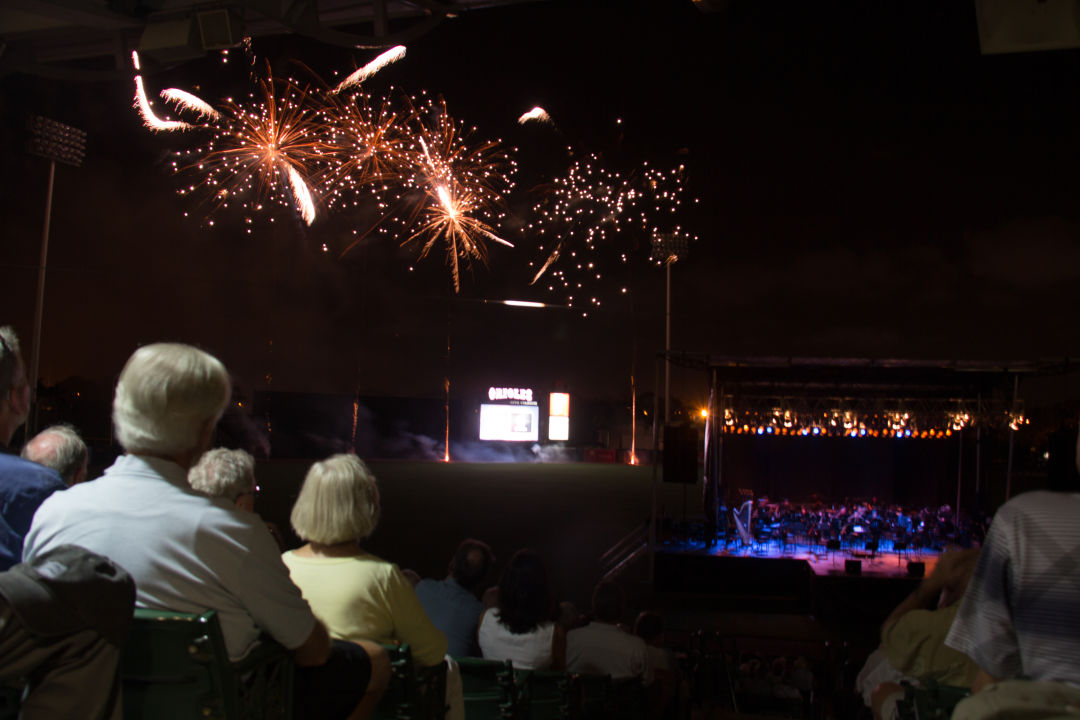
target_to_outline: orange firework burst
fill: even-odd
[[[322,181],[327,191],[327,204],[343,204],[350,201],[356,205],[358,192],[367,189],[378,197],[391,191],[408,160],[408,148],[410,140],[400,115],[385,98],[377,106],[372,97],[364,93],[358,93],[345,100],[334,100],[322,111],[322,116],[330,128],[329,137],[336,150],[335,162]]]
[[[512,247],[511,243],[497,236],[493,228],[504,216],[503,197],[513,186],[512,176],[517,166],[496,140],[471,146],[461,124],[449,115],[442,99],[414,112],[416,139],[412,152],[414,172],[404,179],[406,186],[421,191],[421,199],[410,216],[409,223],[418,222],[415,230],[404,242],[423,241],[419,258],[425,257],[440,239],[446,242],[447,259],[456,292],[460,291],[460,266],[463,261],[468,268],[474,260],[487,264],[487,239]]]
[[[301,89],[292,81],[269,79],[258,81],[258,92],[250,95],[250,104],[240,104],[227,99],[219,118],[208,126],[214,133],[205,147],[179,153],[173,164],[175,171],[191,171],[202,175],[201,180],[181,189],[182,196],[200,190],[207,191],[216,208],[228,207],[232,201],[249,210],[259,210],[266,199],[297,209],[308,226],[315,220],[315,206],[307,179],[329,167],[336,148],[329,136],[327,124],[321,120],[320,105],[306,88]]]

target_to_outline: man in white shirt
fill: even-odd
[[[275,542],[257,515],[237,511],[228,500],[208,498],[189,487],[187,472],[209,446],[213,432],[232,391],[227,371],[217,358],[189,345],[160,343],[142,347],[131,356],[120,375],[113,403],[113,420],[119,442],[126,452],[95,482],[79,484],[40,506],[24,545],[24,562],[61,544],[75,544],[108,557],[126,569],[137,583],[137,606],[194,613],[217,611],[230,659],[242,659],[256,644],[264,631],[292,652],[298,669],[296,679],[297,717],[367,717],[382,692],[390,675],[387,654],[375,644],[333,643],[290,578]]]
[[[613,581],[601,581],[594,590],[592,598],[593,619],[588,625],[570,631],[567,635],[567,670],[571,672],[596,675],[610,675],[613,680],[640,678],[645,686],[653,682],[653,669],[646,645],[643,639],[624,630],[618,626],[625,609],[625,600],[621,588]]]

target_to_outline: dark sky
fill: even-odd
[[[520,149],[511,225],[525,223],[538,186],[565,170],[567,144],[627,171],[643,161],[662,167],[686,164],[689,193],[701,200],[684,221],[701,238],[672,270],[673,349],[717,354],[958,359],[1058,359],[1080,355],[1076,319],[1080,304],[1079,52],[1070,51],[980,56],[973,4],[966,2],[731,2],[727,13],[703,14],[686,1],[658,2],[537,2],[464,14],[409,45],[407,57],[368,82],[373,93],[395,87],[444,95],[451,113],[477,126],[477,138],[501,138]],[[664,271],[649,266],[641,238],[614,238],[604,254],[631,253],[631,265],[608,273],[633,291],[585,319],[563,310],[517,310],[481,302],[504,297],[555,300],[528,286],[533,237],[513,235],[517,248],[492,248],[490,269],[478,268],[455,298],[439,251],[414,267],[416,249],[373,239],[340,259],[320,246],[342,247],[366,218],[341,213],[306,228],[284,211],[246,235],[238,221],[202,228],[190,200],[178,197],[165,164],[168,150],[188,141],[146,132],[131,107],[132,81],[84,85],[13,75],[0,79],[4,189],[0,200],[3,321],[13,323],[29,346],[48,165],[23,152],[25,114],[36,111],[87,129],[90,139],[84,168],[57,168],[42,363],[46,383],[74,375],[110,379],[137,344],[166,339],[196,343],[221,356],[245,388],[439,397],[448,368],[456,389],[467,394],[494,384],[550,389],[557,382],[580,396],[625,396],[634,352],[640,384],[652,386],[655,353],[663,347]],[[374,53],[323,47],[291,37],[255,40],[255,53],[278,73],[295,72],[298,60],[326,79],[365,63]],[[148,77],[150,89],[179,86],[213,99],[247,92],[246,72],[215,57]],[[519,128],[517,116],[539,103],[555,118],[558,131]],[[697,379],[684,379],[688,396],[698,391]]]

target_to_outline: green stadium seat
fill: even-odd
[[[581,706],[572,675],[561,671],[540,671],[516,670],[513,675],[517,692],[518,717],[528,720],[569,720],[580,716]]]
[[[412,658],[410,646],[406,643],[399,646],[383,645],[391,659],[391,676],[389,684],[373,715],[376,720],[444,720],[446,709],[446,664],[442,663],[426,668],[416,668]]]
[[[462,681],[465,709],[467,720],[515,720],[517,711],[513,669],[510,661],[498,661],[467,657],[455,657],[459,667]]]
[[[239,663],[230,664],[216,612],[193,614],[143,609],[136,609],[130,633],[121,661],[125,720],[186,720],[192,718],[231,720],[289,720],[292,716],[293,694],[293,662],[288,652],[272,641],[263,642]]]

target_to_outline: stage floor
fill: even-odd
[[[729,539],[726,545],[722,539],[710,547],[700,540],[675,537],[661,539],[658,550],[662,552],[704,556],[763,559],[804,560],[816,576],[847,575],[845,560],[859,560],[861,574],[870,577],[909,577],[908,562],[923,563],[925,575],[930,575],[940,554],[937,550],[925,548],[897,551],[893,549],[891,541],[882,541],[879,550],[873,553],[859,546],[845,546],[838,550],[828,550],[820,545],[811,545],[802,543],[756,542],[750,546],[743,545],[739,538]]]

